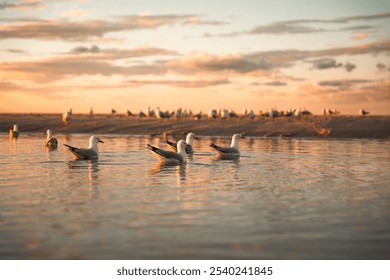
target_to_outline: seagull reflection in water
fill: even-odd
[[[77,160],[69,161],[68,164],[68,168],[77,170],[81,172],[87,169],[88,171],[88,196],[90,199],[99,197],[98,196],[99,190],[99,175],[98,173],[100,169],[99,168],[99,163],[97,159],[93,160]]]

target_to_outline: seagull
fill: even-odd
[[[105,143],[96,136],[91,136],[89,140],[89,147],[87,148],[78,148],[70,146],[66,144],[63,145],[67,147],[68,147],[70,151],[75,157],[77,159],[82,159],[86,160],[93,159],[97,159],[98,157],[98,143]]]
[[[226,155],[236,156],[240,155],[239,146],[239,142],[237,141],[241,138],[246,138],[240,134],[234,134],[232,137],[232,141],[230,147],[222,147],[218,146],[213,143],[209,145],[211,147],[215,149],[219,155],[223,156]]]
[[[196,120],[200,120],[202,117],[202,111],[199,112],[199,113],[194,116],[195,121]]]
[[[358,113],[359,116],[364,116],[370,113],[366,111],[362,108],[361,108]]]
[[[45,146],[51,149],[57,149],[58,143],[57,139],[53,137],[52,136],[52,132],[49,128],[47,131],[47,137],[45,141]]]
[[[160,108],[158,107],[157,106],[156,111],[155,115],[156,113],[156,118],[160,120],[165,119],[163,118],[167,118],[167,116],[164,112],[160,111]]]
[[[162,150],[156,147],[147,144],[146,148],[150,150],[157,157],[161,163],[169,163],[173,164],[184,163],[186,162],[186,155],[185,148],[186,144],[184,140],[180,140],[177,144],[178,148],[178,152],[168,151]]]
[[[19,133],[18,126],[17,124],[14,124],[12,130],[11,128],[9,132],[10,134],[10,138],[13,139],[17,139],[19,137]]]
[[[62,115],[62,121],[66,126],[68,123],[71,119],[72,113],[72,109],[69,110],[71,111],[65,111]]]
[[[193,146],[193,141],[194,139],[199,140],[199,139],[193,132],[187,134],[186,141],[185,150],[186,154],[190,154],[194,153]],[[177,143],[172,142],[166,139],[166,134],[164,134],[164,142],[168,144],[169,147],[172,151],[177,152]]]
[[[132,112],[127,109],[125,113],[126,116],[129,117],[134,116]]]

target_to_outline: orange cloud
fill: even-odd
[[[369,36],[365,33],[362,33],[358,34],[352,37],[354,39],[361,40],[366,38]]]

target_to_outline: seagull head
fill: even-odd
[[[240,134],[235,134],[234,133],[233,138],[237,140],[242,139],[244,139],[246,137]]]
[[[95,136],[91,136],[89,140],[90,144],[90,146],[95,145],[97,145],[100,141],[100,143],[104,143],[103,141],[98,138],[100,137]]]

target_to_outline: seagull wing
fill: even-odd
[[[176,153],[172,151],[168,151],[162,150],[156,147],[152,146],[148,144],[146,148],[152,151],[155,156],[161,161],[170,162],[183,162],[183,159],[181,155]]]
[[[82,148],[78,148],[70,146],[66,144],[64,144],[76,158],[77,159],[94,159],[98,158],[98,156],[97,152],[91,149]]]
[[[220,154],[239,154],[239,151],[237,149],[229,147],[221,147],[216,145],[212,143],[212,144],[208,145],[213,148]]]

